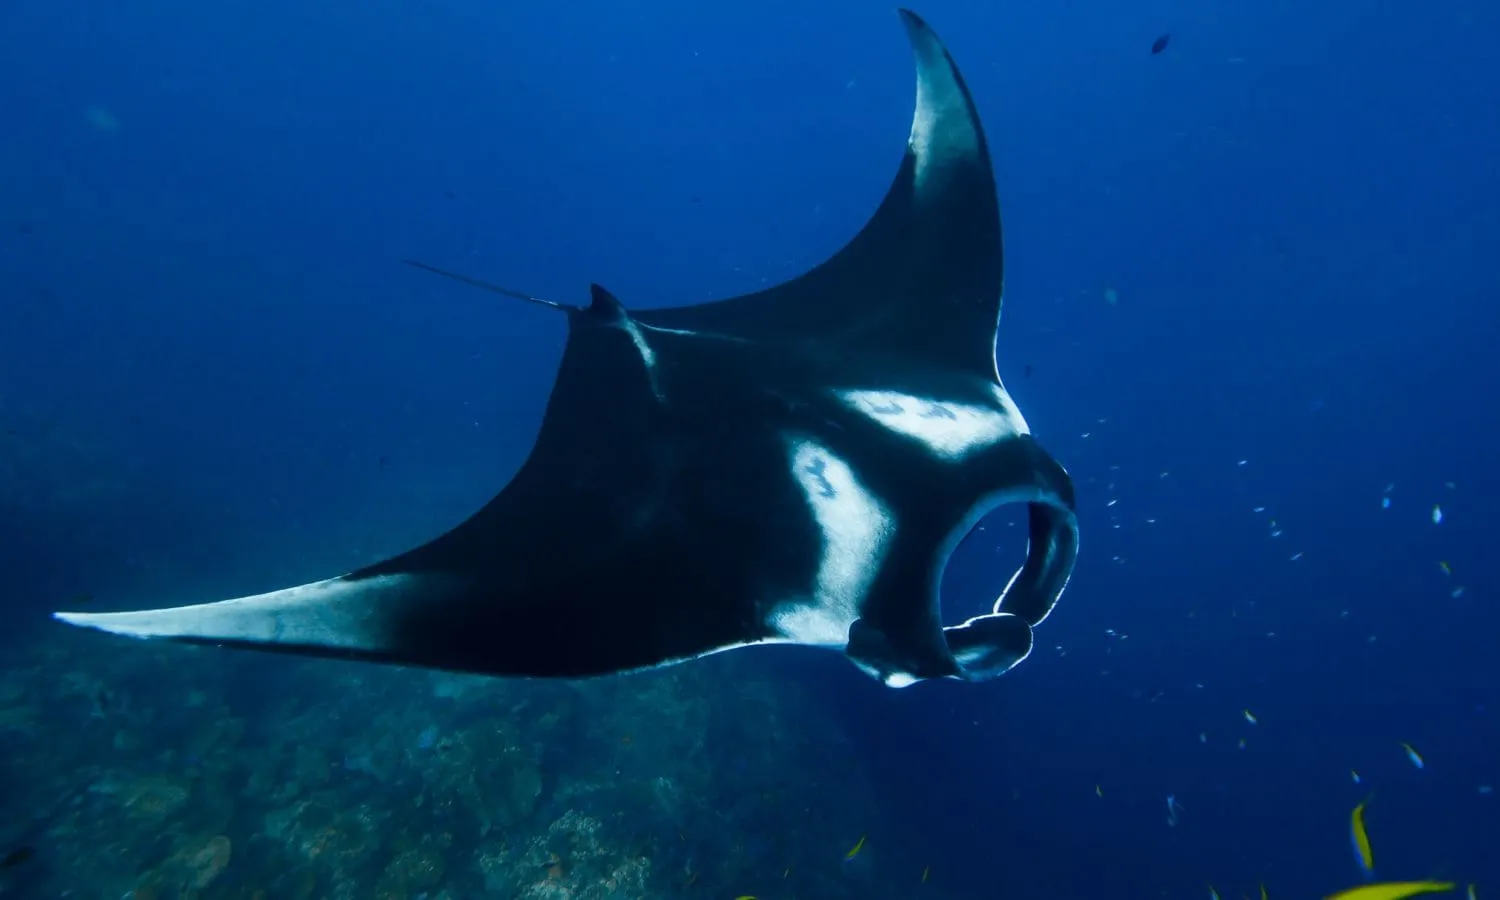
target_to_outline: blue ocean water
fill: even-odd
[[[1472,0],[1401,3],[997,4],[934,0],[918,10],[946,40],[976,99],[992,146],[1006,229],[1007,280],[998,369],[1044,443],[1077,480],[1083,538],[1078,572],[1029,660],[999,683],[883,689],[833,654],[777,650],[746,663],[812,698],[807,710],[845,735],[877,805],[861,867],[900,851],[904,897],[1207,896],[1319,897],[1358,882],[1347,818],[1365,795],[1381,878],[1442,878],[1498,892],[1499,619],[1492,559],[1500,426],[1496,419],[1500,215],[1499,8]],[[578,301],[593,280],[643,308],[729,296],[796,276],[841,247],[877,206],[901,157],[913,99],[908,47],[892,9],[856,3],[489,4],[463,0],[218,3],[13,0],[0,9],[0,468],[1,663],[40,645],[124,654],[141,649],[63,632],[45,614],[84,594],[116,608],[232,596],[332,574],[410,546],[459,520],[504,483],[531,445],[563,342],[556,314],[440,281],[399,264],[411,256],[558,300]],[[1021,557],[1025,535],[1005,511],[965,541],[943,584],[949,620],[990,604]],[[807,796],[723,836],[777,877],[776,842],[820,841],[807,809],[838,809],[835,793]],[[732,768],[756,749],[750,728],[698,764]],[[779,895],[771,888],[699,882],[701,896]],[[859,834],[822,852],[837,865]],[[846,896],[869,896],[857,870]]]

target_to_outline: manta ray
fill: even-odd
[[[863,670],[894,688],[937,677],[981,681],[1005,673],[1031,653],[1034,629],[1050,614],[1069,580],[1079,548],[1073,487],[1067,471],[1040,447],[999,377],[995,356],[1003,273],[1000,211],[988,147],[969,90],[945,47],[921,17],[900,11],[917,64],[915,111],[904,157],[884,201],[858,234],[830,259],[791,281],[743,296],[675,308],[632,309],[596,283],[586,304],[573,305],[497,290],[555,308],[568,321],[567,341],[534,446],[513,479],[473,516],[425,545],[338,577],[238,599],[131,612],[54,614],[61,621],[117,634],[514,677],[584,677],[661,667],[732,649],[778,643],[838,649]],[[939,602],[940,578],[955,547],[985,514],[1008,502],[1027,504],[1028,553],[989,613],[944,627]]]

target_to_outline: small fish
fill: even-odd
[[[1259,892],[1260,900],[1268,900],[1268,896],[1267,891],[1263,883],[1259,884]]]
[[[1248,709],[1243,710],[1243,715],[1245,719],[1249,724],[1254,725],[1258,724],[1258,718]]]
[[[1471,883],[1467,885],[1466,892],[1466,900],[1477,900],[1476,888],[1474,884]]]
[[[1179,813],[1185,810],[1180,803],[1176,802],[1175,795],[1170,794],[1166,796],[1167,816],[1167,823],[1169,827],[1173,827],[1177,824]]]
[[[1446,575],[1451,576],[1452,574],[1452,570],[1450,564],[1446,561],[1439,561],[1438,565],[1441,571]]]
[[[1152,43],[1150,51],[1152,55],[1157,55],[1163,52],[1169,44],[1171,37],[1171,33],[1165,33],[1156,38]]]
[[[28,845],[22,845],[10,851],[0,858],[0,870],[10,869],[30,861],[35,855],[35,849]]]
[[[751,895],[742,895],[734,899],[736,900],[758,900],[757,896]]]
[[[1431,518],[1433,525],[1441,524],[1444,517],[1440,505],[1434,505],[1432,509]]]
[[[860,853],[866,842],[867,835],[861,837],[858,841],[845,855],[845,860],[852,860]]]
[[[1400,745],[1406,755],[1413,765],[1418,769],[1423,769],[1425,765],[1423,758],[1409,743],[1401,742]]]
[[[1391,498],[1388,496],[1384,496],[1381,501],[1381,505],[1382,509],[1389,509],[1391,505]]]
[[[1103,291],[1104,300],[1111,305],[1117,305],[1119,297],[1116,289],[1110,286],[1106,286]]]
[[[923,870],[921,879],[921,883],[925,884],[928,881],[930,873],[930,866],[926,866]],[[1472,891],[1472,885],[1471,887],[1471,893],[1470,900],[1473,900]]]
[[[1101,785],[1096,784],[1095,791],[1097,797],[1101,798],[1104,796]]]
[[[1208,886],[1208,891],[1210,900],[1221,900],[1220,896],[1214,887],[1210,883]]]
[[[1415,882],[1393,882],[1369,884],[1352,888],[1329,896],[1324,900],[1400,900],[1424,894],[1445,892],[1453,890],[1455,886],[1452,882],[1419,881]]]
[[[1353,783],[1357,784],[1361,784],[1361,778],[1359,774],[1356,770],[1351,769],[1350,773]]]
[[[1365,808],[1374,794],[1370,794],[1352,810],[1350,821],[1351,832],[1351,841],[1357,862],[1367,880],[1373,879],[1373,853],[1364,820]]]

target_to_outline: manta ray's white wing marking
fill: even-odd
[[[786,601],[771,616],[771,625],[795,643],[819,646],[842,646],[847,643],[849,630],[886,554],[895,527],[889,510],[864,487],[846,462],[827,448],[811,439],[793,436],[787,439],[789,466],[821,531],[822,545],[811,601]]]
[[[999,410],[980,405],[936,400],[898,391],[882,390],[848,390],[838,392],[838,396],[846,405],[891,430],[920,441],[936,455],[944,459],[959,461],[973,451],[991,445],[1002,438],[1030,433],[1026,423],[1013,403],[1003,402]],[[1005,402],[1009,400],[998,388],[994,393]]]
[[[953,158],[962,159],[978,155],[979,132],[971,124],[971,117],[967,108],[968,100],[962,90],[955,91],[950,68],[938,54],[946,54],[939,44],[923,44],[916,47],[919,58],[916,109],[909,138],[909,147],[915,162],[916,193],[920,197],[922,184],[929,172],[940,171],[945,160],[935,157],[939,151]]]
[[[56,613],[55,617],[67,623],[130,637],[149,638],[169,636],[173,638],[289,644],[312,647],[355,650],[380,646],[385,641],[374,626],[380,619],[372,613],[414,587],[415,576],[400,574],[349,580],[339,577],[271,592],[211,603],[152,610],[112,613]]]

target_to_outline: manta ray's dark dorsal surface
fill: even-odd
[[[980,680],[1005,672],[1030,652],[1033,627],[1049,614],[1070,576],[1077,550],[1072,485],[1065,471],[1037,445],[997,375],[994,355],[1002,282],[1000,218],[988,150],[969,94],[945,47],[919,17],[901,12],[917,58],[917,101],[908,148],[892,188],[867,226],[834,258],[794,281],[748,296],[688,307],[631,311],[597,285],[588,307],[566,307],[570,335],[535,447],[513,481],[467,522],[422,547],[351,574],[275,592],[214,603],[125,613],[58,613],[66,622],[131,636],[240,646],[510,676],[583,676],[654,667],[756,643],[784,642],[844,649],[857,665],[893,686],[936,676]],[[989,614],[944,629],[937,588],[951,550],[987,510],[1007,501],[1029,504],[1028,557]]]

